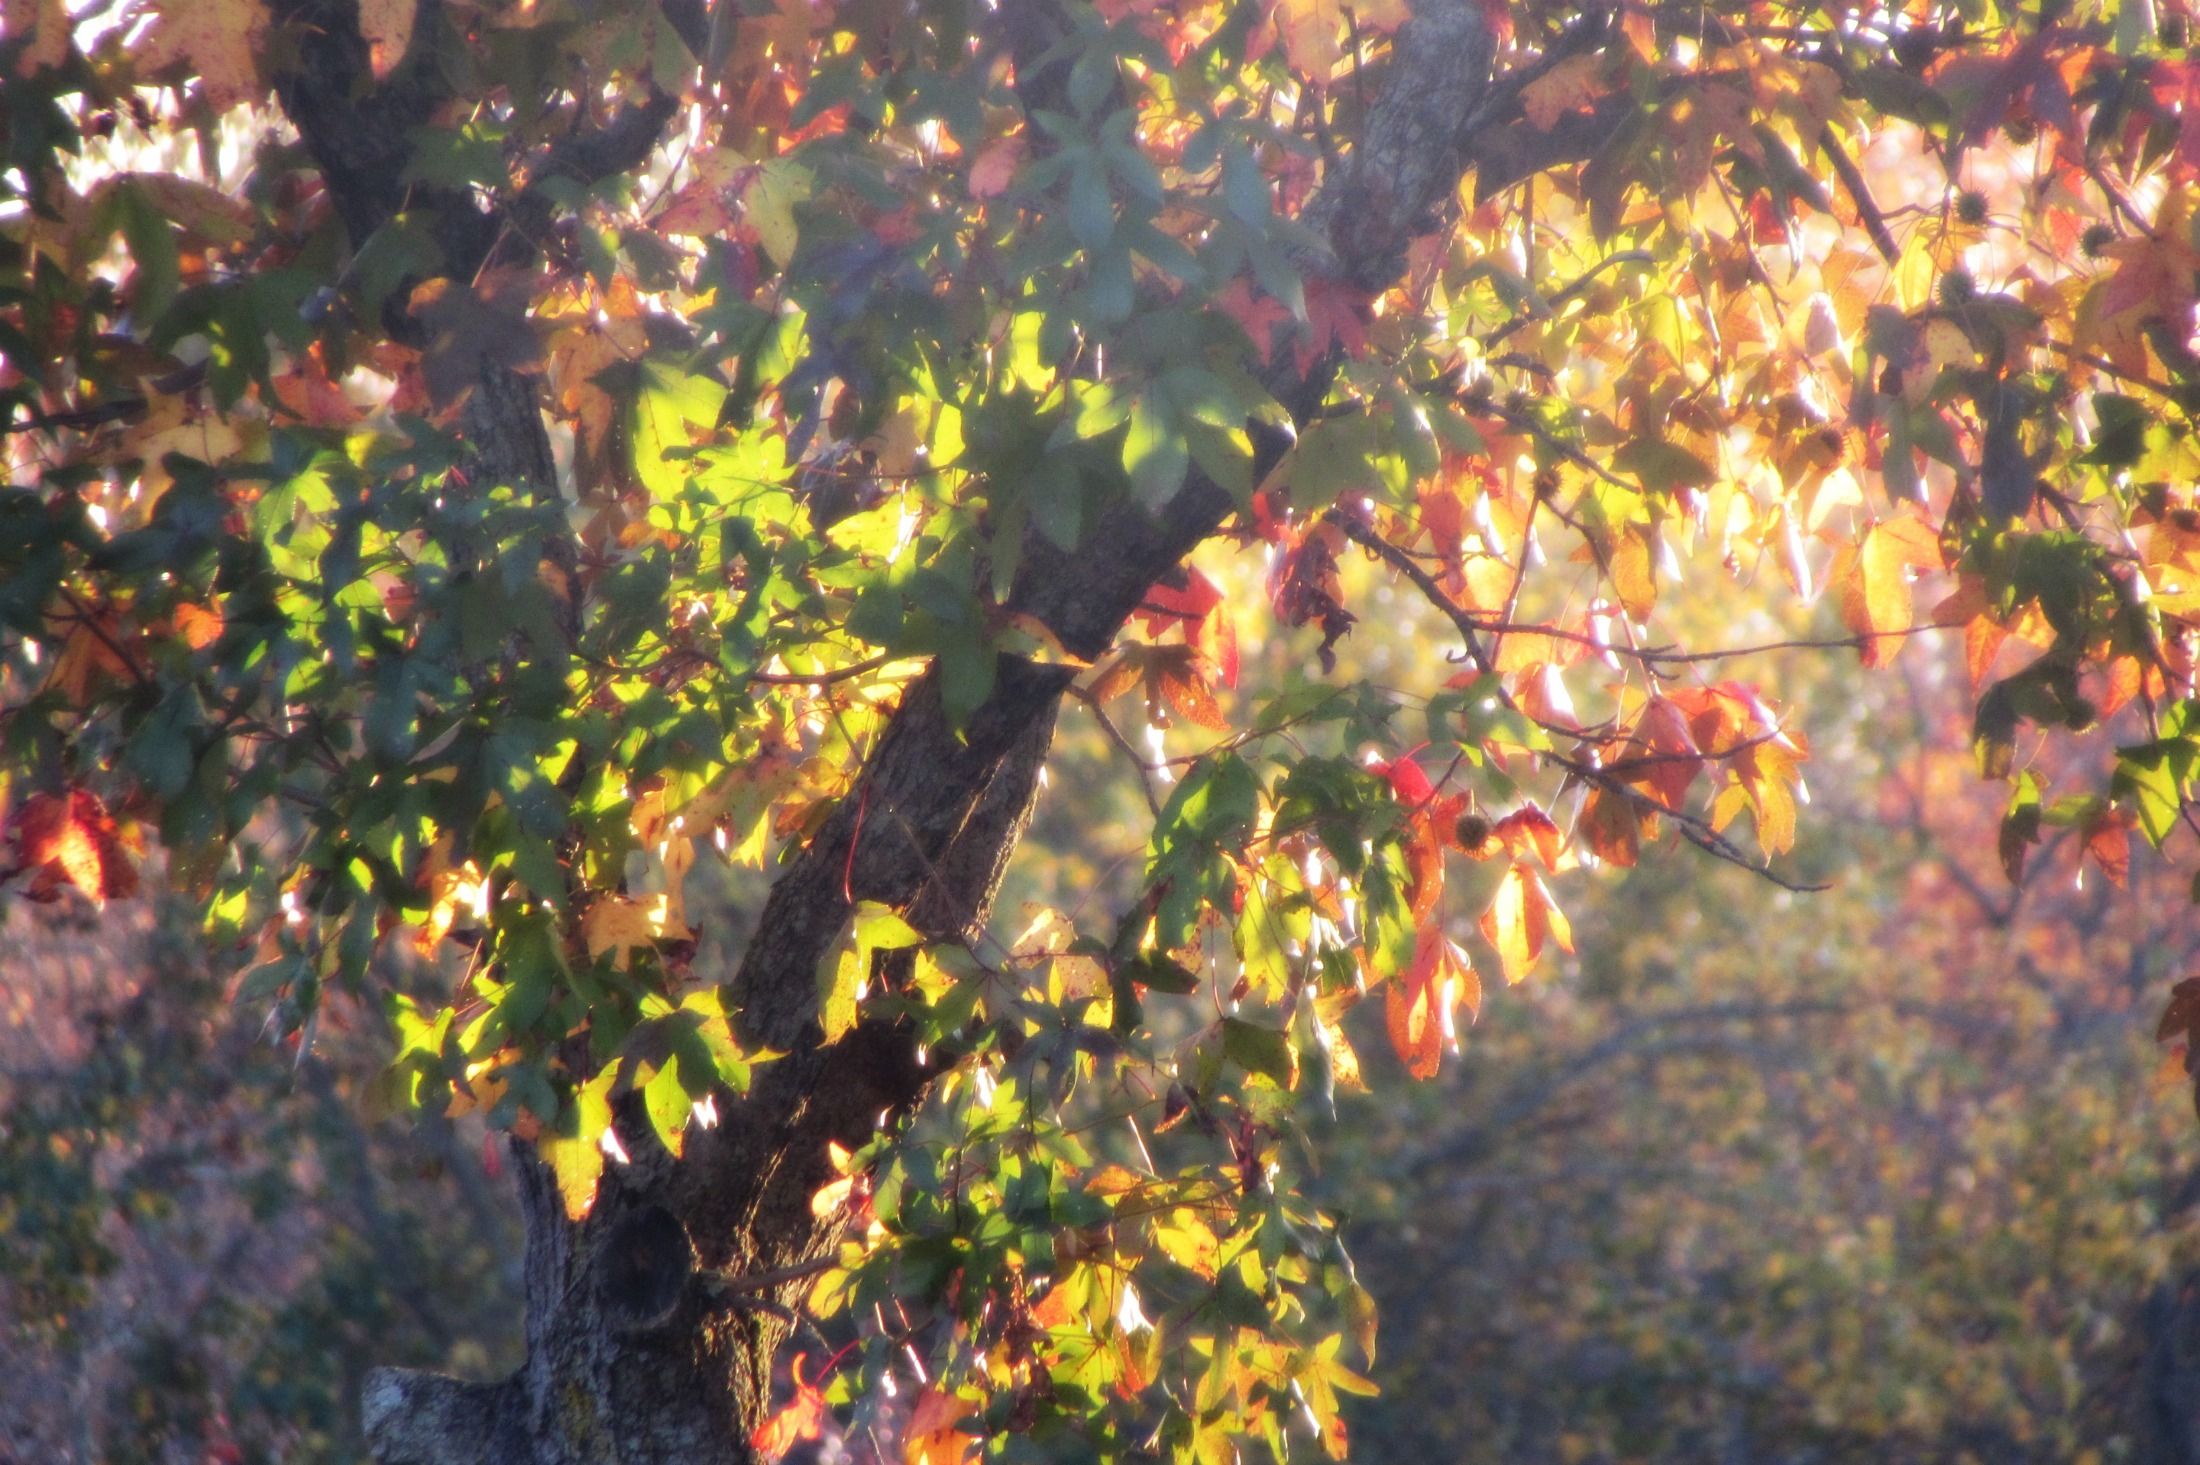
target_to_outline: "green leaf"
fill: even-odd
[[[1297,1062],[1287,1033],[1235,1018],[1224,1018],[1222,1025],[1224,1051],[1228,1058],[1250,1073],[1266,1078],[1279,1088],[1289,1090],[1296,1083]]]
[[[1134,496],[1150,511],[1158,512],[1181,491],[1189,465],[1189,448],[1172,399],[1157,386],[1138,396],[1131,405],[1128,431],[1122,449],[1122,464],[1130,476]]]
[[[828,1045],[836,1042],[857,1024],[859,1003],[867,992],[875,952],[919,946],[924,938],[891,908],[874,901],[863,901],[851,912],[841,938],[821,957],[817,975],[820,1023]]]
[[[709,377],[689,374],[663,360],[644,361],[630,419],[635,473],[653,496],[664,499],[676,496],[690,475],[687,463],[667,460],[666,454],[675,450],[685,455],[691,446],[691,430],[714,427],[726,397],[726,388]]]
[[[1698,456],[1670,442],[1652,439],[1638,439],[1623,446],[1613,455],[1612,466],[1618,471],[1635,475],[1649,490],[1670,493],[1686,488],[1709,486],[1716,477],[1715,470]]]

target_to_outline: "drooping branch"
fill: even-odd
[[[1622,778],[1619,765],[1607,765],[1549,750],[1541,756],[1577,780],[1623,800],[1641,812],[1671,819],[1685,840],[1716,858],[1745,870],[1787,891],[1802,893],[1825,890],[1827,885],[1793,881],[1751,858],[1704,817],[1669,805]],[[1468,647],[1470,656],[1484,674],[1494,674],[1496,663],[1481,641],[1481,634],[1491,628],[1451,599],[1428,571],[1365,524],[1341,513],[1330,517],[1356,542],[1404,576],[1432,607],[1454,623]],[[1512,711],[1521,711],[1507,692],[1499,691]],[[1637,766],[1648,760],[1630,760]]]

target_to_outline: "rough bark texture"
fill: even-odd
[[[732,986],[748,1037],[789,1055],[762,1068],[747,1098],[720,1097],[721,1125],[694,1135],[676,1164],[642,1125],[621,1116],[619,1133],[634,1162],[611,1168],[586,1219],[567,1222],[548,1172],[523,1151],[516,1157],[527,1230],[527,1364],[510,1379],[484,1386],[403,1370],[377,1370],[364,1392],[366,1434],[384,1462],[742,1462],[768,1403],[772,1358],[787,1329],[782,1312],[806,1283],[795,1276],[727,1301],[697,1280],[697,1268],[753,1277],[793,1269],[831,1249],[839,1226],[811,1214],[810,1196],[829,1179],[827,1140],[855,1147],[922,1095],[930,1077],[907,1030],[870,1020],[826,1048],[817,1024],[813,971],[857,898],[887,902],[932,937],[955,938],[983,924],[1007,860],[1027,822],[1068,672],[1004,656],[994,694],[959,731],[949,728],[931,676],[911,688],[849,797],[775,884]],[[1409,239],[1451,206],[1489,88],[1492,42],[1478,6],[1465,0],[1425,0],[1398,44],[1382,101],[1306,216],[1332,250],[1301,265],[1372,291],[1394,279]],[[458,196],[406,190],[399,182],[415,128],[438,100],[436,70],[415,56],[378,86],[370,83],[354,0],[277,0],[276,13],[297,44],[278,94],[316,160],[355,243],[402,208],[427,211],[454,280],[538,237]],[[1107,514],[1073,556],[1034,536],[1009,599],[1083,656],[1101,653],[1156,579],[1222,523],[1232,504],[1224,490],[1198,473],[1159,517],[1126,505]],[[461,420],[485,480],[548,482],[552,467],[534,380],[489,365]],[[578,135],[537,172],[589,180],[640,162],[674,109],[655,94],[596,131]],[[1007,4],[998,23],[1013,55],[1043,56],[1060,25],[1045,0]],[[1302,419],[1327,391],[1328,368],[1301,379],[1283,367],[1267,384]],[[434,44],[441,7],[426,0],[414,49]],[[702,5],[668,4],[683,29],[708,30]],[[1027,103],[1062,78],[1035,64],[1027,80]],[[1259,445],[1270,463],[1284,445],[1277,437]]]

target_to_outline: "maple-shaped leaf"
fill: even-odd
[[[1844,550],[1834,573],[1843,622],[1860,637],[1862,660],[1866,666],[1883,665],[1900,650],[1903,636],[1914,626],[1911,572],[1942,569],[1944,562],[1937,532],[1920,516],[1904,511],[1871,526],[1854,550]]]
[[[1233,280],[1216,295],[1211,304],[1235,321],[1244,332],[1264,365],[1270,361],[1276,330],[1292,324],[1291,310],[1275,297],[1257,289],[1251,281],[1241,276]]]
[[[808,1354],[798,1353],[792,1362],[791,1371],[795,1387],[794,1395],[787,1403],[764,1420],[751,1434],[750,1444],[765,1460],[776,1460],[783,1456],[797,1443],[819,1438],[827,1411],[827,1405],[822,1390],[804,1377]]]
[[[592,1209],[607,1156],[606,1149],[617,1146],[615,1137],[608,1139],[611,1129],[610,1092],[617,1079],[620,1063],[615,1059],[594,1077],[574,1090],[570,1101],[561,1109],[556,1125],[543,1124],[535,1140],[539,1154],[552,1170],[568,1220],[579,1221]]]
[[[16,869],[31,872],[25,895],[34,900],[52,899],[64,885],[72,886],[96,902],[133,896],[139,890],[136,866],[125,837],[103,802],[89,791],[78,789],[59,795],[32,795],[15,810],[11,822],[16,849]]]
[[[983,1442],[958,1428],[961,1421],[977,1411],[973,1403],[934,1385],[924,1388],[913,1405],[903,1434],[903,1465],[959,1465],[975,1457]]]
[[[1027,150],[1027,141],[1022,135],[994,138],[980,149],[970,168],[968,186],[972,196],[980,200],[996,197],[1006,192]]]
[[[1799,745],[1792,747],[1777,739],[1752,745],[1735,754],[1729,764],[1736,779],[1735,788],[1747,802],[1755,822],[1759,847],[1768,855],[1783,854],[1794,846],[1798,811],[1797,791],[1802,783],[1797,765],[1805,756]]]
[[[1634,800],[1609,789],[1595,787],[1585,797],[1576,829],[1577,834],[1596,858],[1621,868],[1630,868],[1637,864],[1641,843],[1656,836],[1656,814],[1640,811]]]
[[[1149,716],[1157,725],[1168,726],[1172,715],[1216,732],[1228,729],[1229,721],[1216,700],[1196,648],[1187,644],[1125,647],[1118,662],[1103,672],[1091,689],[1096,702],[1127,688],[1131,673],[1142,675]]]
[[[582,920],[583,941],[591,959],[611,954],[615,970],[626,971],[634,948],[653,946],[656,942],[691,940],[693,933],[673,908],[669,894],[662,893],[642,901],[619,895],[602,896],[590,905]]]
[[[1562,850],[1563,836],[1555,822],[1538,806],[1531,802],[1499,820],[1489,832],[1490,842],[1501,846],[1517,860],[1523,860],[1531,853],[1535,854],[1549,870],[1556,871]]]
[[[2127,883],[2131,860],[2129,832],[2136,820],[2129,810],[2104,805],[2081,825],[2084,857],[2092,859],[2114,887],[2123,888]]]
[[[470,285],[443,278],[428,280],[413,290],[409,310],[425,326],[429,341],[420,363],[430,394],[440,406],[454,405],[493,368],[530,369],[541,359],[541,348],[528,315],[535,283],[531,273],[517,268],[487,272]]]
[[[1343,281],[1317,277],[1305,286],[1306,320],[1296,347],[1296,362],[1301,376],[1311,373],[1317,363],[1327,357],[1333,348],[1343,357],[1353,360],[1365,354],[1368,321],[1373,299],[1368,293]]]
[[[1522,111],[1531,125],[1539,131],[1548,132],[1563,115],[1585,108],[1601,93],[1600,75],[1603,60],[1597,53],[1569,56],[1521,89],[1520,98]]]
[[[1667,808],[1679,808],[1691,785],[1704,769],[1705,758],[1684,708],[1671,697],[1653,696],[1643,708],[1633,727],[1634,750],[1612,766],[1631,782],[1647,785]]]
[[[1342,56],[1348,9],[1352,25],[1363,34],[1394,32],[1410,14],[1404,0],[1371,0],[1358,4],[1348,4],[1343,0],[1273,0],[1272,18],[1286,58],[1293,70],[1318,87],[1328,82]]]
[[[1508,983],[1516,983],[1526,976],[1550,940],[1569,952],[1574,950],[1570,922],[1558,908],[1541,878],[1524,862],[1514,862],[1501,881],[1494,900],[1481,919],[1479,929],[1498,954]]]
[[[1175,623],[1194,627],[1222,602],[1222,593],[1209,578],[1197,569],[1188,568],[1156,582],[1146,592],[1139,607],[1138,618],[1149,635],[1158,635]]]
[[[1414,959],[1407,971],[1389,987],[1386,999],[1386,1025],[1394,1050],[1415,1078],[1428,1079],[1438,1073],[1444,1049],[1457,1047],[1454,1007],[1463,1003],[1468,1009],[1470,1022],[1479,1014],[1481,991],[1479,979],[1465,953],[1430,919],[1419,928]]]

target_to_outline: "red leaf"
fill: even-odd
[[[1025,141],[1020,135],[995,139],[982,148],[972,164],[969,176],[969,190],[978,199],[990,199],[1006,191],[1025,152]]]
[[[826,1412],[826,1402],[821,1391],[803,1378],[807,1354],[798,1354],[793,1362],[792,1371],[796,1387],[794,1398],[765,1420],[751,1435],[751,1446],[767,1459],[776,1459],[785,1454],[796,1442],[819,1438]]]
[[[1555,870],[1562,846],[1562,834],[1554,822],[1535,804],[1530,803],[1500,820],[1491,831],[1492,838],[1503,843],[1516,859],[1524,859],[1531,851],[1538,856],[1546,869]]]
[[[96,795],[81,789],[62,795],[36,795],[26,800],[14,817],[19,867],[34,872],[27,894],[34,899],[49,899],[65,883],[97,901],[126,898],[138,892],[136,868],[125,848],[116,822]]]
[[[2128,811],[2111,807],[2089,822],[2084,832],[2084,853],[2097,863],[2108,880],[2119,889],[2126,885],[2130,866],[2129,831],[2133,817]]]
[[[1420,927],[1413,967],[1390,987],[1386,1001],[1386,1025],[1395,1051],[1415,1078],[1427,1079],[1437,1074],[1444,1049],[1457,1044],[1454,1006],[1462,1002],[1468,1007],[1470,1023],[1478,1015],[1481,998],[1480,982],[1466,956],[1457,945],[1444,938],[1436,922],[1427,922]]]

